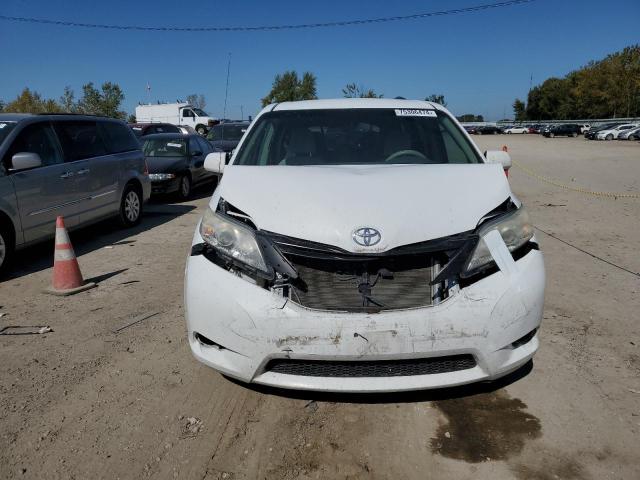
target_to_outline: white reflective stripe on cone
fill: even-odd
[[[56,249],[55,252],[54,257],[54,261],[65,261],[74,260],[76,257],[74,252],[73,249]]]
[[[70,244],[70,239],[67,232],[66,228],[56,228],[55,240],[55,244],[57,245],[62,244]]]

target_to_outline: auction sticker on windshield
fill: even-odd
[[[437,117],[435,110],[422,109],[395,109],[395,116],[409,116],[430,117]]]

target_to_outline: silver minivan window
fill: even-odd
[[[432,109],[319,109],[269,112],[261,116],[245,141],[234,164],[239,165],[338,165],[393,164],[469,164],[484,163],[464,133],[446,113]]]

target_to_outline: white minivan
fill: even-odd
[[[196,230],[186,268],[185,297],[189,344],[196,359],[240,381],[286,388],[346,392],[400,391],[452,386],[499,378],[527,364],[539,346],[537,333],[542,317],[545,279],[543,259],[527,211],[511,191],[504,171],[512,163],[506,151],[481,153],[454,117],[442,106],[429,102],[387,99],[342,99],[278,103],[264,108],[247,131],[226,167],[223,154],[209,153],[204,166],[223,175]]]

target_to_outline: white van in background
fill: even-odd
[[[189,126],[195,129],[199,134],[204,135],[208,130],[210,125],[218,122],[214,117],[210,117],[206,112],[187,103],[169,103],[138,105],[135,111],[136,123],[153,123],[157,122],[170,123],[176,125],[182,125]]]

